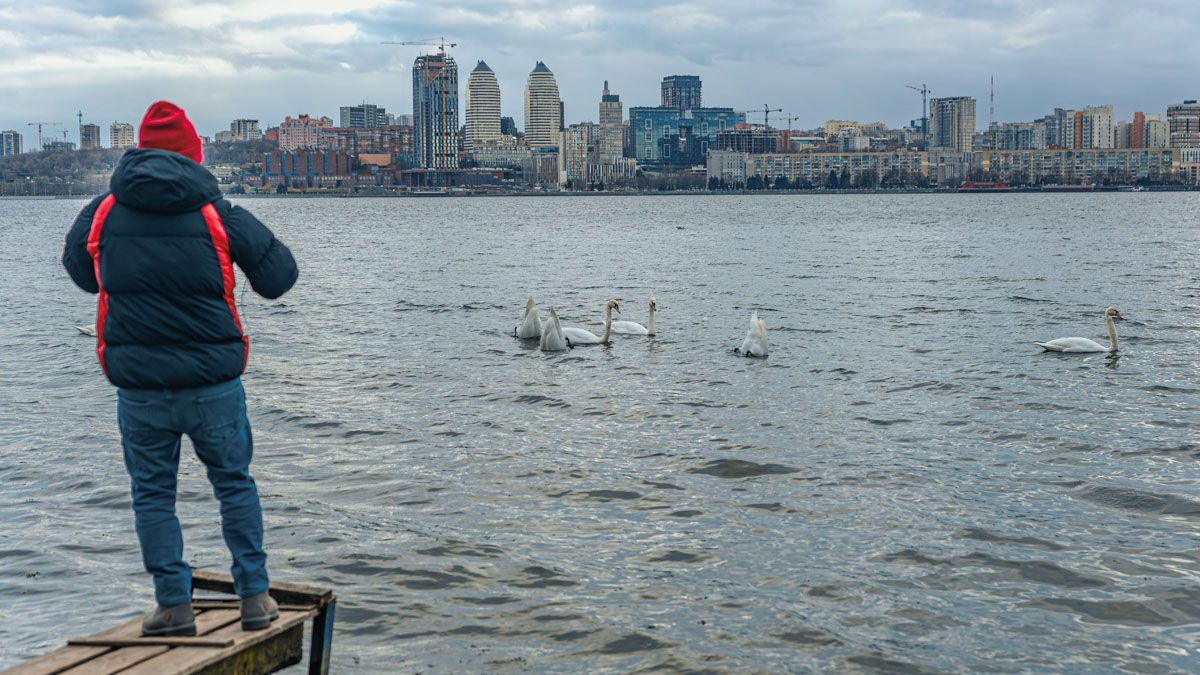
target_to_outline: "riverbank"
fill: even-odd
[[[1004,190],[962,190],[954,188],[869,189],[754,190],[596,191],[549,191],[527,190],[497,191],[459,189],[419,191],[365,191],[355,192],[333,191],[290,191],[286,193],[226,193],[226,197],[241,199],[318,198],[440,198],[463,197],[581,197],[596,196],[619,197],[674,196],[761,196],[784,195],[930,195],[1027,194],[1171,192],[1200,192],[1200,186],[1167,185],[1163,186],[1100,186],[1094,187],[1072,186],[1052,186],[1032,188],[1015,188]],[[0,200],[77,199],[93,198],[94,193],[58,195],[0,195]]]

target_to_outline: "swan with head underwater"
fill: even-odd
[[[543,328],[539,313],[534,301],[531,296],[527,301],[524,317],[520,325],[514,329],[514,336],[520,339],[526,339],[539,338],[543,332]]]
[[[768,353],[768,344],[765,323],[758,317],[757,310],[754,310],[750,319],[750,326],[740,349],[735,348],[735,353],[749,357],[766,357]]]
[[[650,296],[648,302],[648,319],[646,327],[640,324],[632,321],[613,321],[611,325],[612,332],[618,334],[640,335],[655,336],[655,325],[656,301],[654,297]]]
[[[1099,353],[1106,352],[1115,354],[1118,350],[1118,344],[1114,318],[1125,320],[1118,310],[1110,306],[1104,312],[1104,318],[1109,336],[1109,343],[1107,347],[1090,339],[1080,337],[1060,338],[1045,342],[1035,342],[1036,345],[1041,346],[1044,350],[1067,353]]]
[[[568,346],[572,348],[581,345],[608,344],[612,330],[612,313],[614,309],[620,313],[618,300],[612,299],[606,302],[604,331],[602,336],[597,336],[589,331],[576,327],[560,327],[561,332]]]
[[[539,345],[540,350],[552,352],[565,351],[572,347],[563,336],[562,329],[555,308],[551,306],[549,318],[542,330]]]

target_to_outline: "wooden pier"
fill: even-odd
[[[194,597],[197,635],[193,637],[141,637],[142,616],[96,635],[68,640],[67,645],[41,657],[5,671],[1,675],[55,675],[61,673],[76,675],[170,675],[232,673],[240,675],[256,675],[274,672],[302,662],[303,634],[306,621],[312,618],[312,637],[310,645],[309,675],[324,675],[328,673],[336,599],[331,590],[291,584],[272,583],[269,593],[279,604],[279,618],[266,629],[258,631],[242,631],[240,624],[239,601],[234,597]],[[197,590],[233,596],[233,580],[227,575],[193,571],[193,595]]]

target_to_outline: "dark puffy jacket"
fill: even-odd
[[[232,263],[240,266],[256,293],[275,299],[291,289],[299,274],[291,253],[265,226],[245,210],[224,200],[214,177],[200,165],[177,153],[139,148],[126,153],[113,174],[109,192],[97,198],[81,212],[67,236],[62,262],[75,283],[86,292],[99,293],[97,324],[99,361],[111,383],[122,388],[178,389],[219,383],[238,377],[245,368],[250,343],[242,331],[234,303]]]

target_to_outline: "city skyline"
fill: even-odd
[[[182,104],[207,136],[227,127],[231,118],[257,118],[266,126],[298,113],[336,116],[337,107],[364,100],[398,112],[412,110],[410,65],[423,48],[380,45],[382,41],[444,36],[460,45],[449,52],[460,64],[486,60],[495,72],[502,94],[502,113],[525,127],[522,94],[527,73],[541,59],[555,72],[566,110],[565,122],[596,121],[596,95],[606,78],[628,107],[656,105],[662,76],[697,73],[704,81],[704,100],[749,111],[766,103],[798,116],[797,128],[814,128],[831,118],[879,121],[898,127],[920,116],[920,98],[905,85],[928,84],[934,97],[971,96],[981,102],[978,127],[984,127],[989,76],[996,75],[996,121],[1032,120],[1059,106],[1113,105],[1120,119],[1196,96],[1189,70],[1200,50],[1187,31],[1200,16],[1200,8],[1170,0],[1140,6],[1136,12],[1111,2],[980,3],[842,3],[768,4],[752,18],[719,3],[701,2],[689,6],[513,2],[497,6],[468,2],[426,9],[375,0],[347,0],[333,12],[314,2],[232,2],[147,10],[126,2],[86,3],[72,0],[1,11],[0,52],[11,65],[0,87],[0,127],[34,134],[27,121],[60,121],[78,135],[73,113],[82,108],[85,121],[107,128],[113,121],[136,122],[150,101],[166,97]]]

